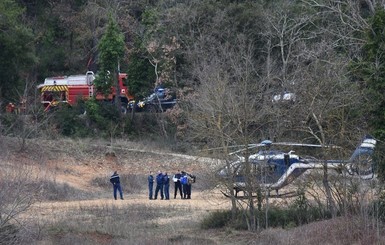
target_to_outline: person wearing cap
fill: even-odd
[[[181,175],[181,173],[179,169],[178,171],[175,175],[174,173],[173,179],[174,185],[174,198],[175,200],[178,192],[178,189],[180,194],[181,199],[183,199],[182,190],[182,186],[180,181]]]
[[[183,195],[183,199],[191,199],[191,195],[192,183],[195,183],[196,178],[197,177],[193,175],[182,171],[181,173],[182,175],[180,179],[182,185]]]
[[[117,200],[117,191],[119,191],[120,197],[121,200],[125,200],[123,198],[123,194],[122,189],[120,183],[120,179],[119,175],[116,170],[110,178],[110,181],[113,185],[113,195],[115,200]]]
[[[188,189],[188,177],[186,172],[182,171],[181,174],[180,182],[181,182],[182,187],[183,195],[182,199],[187,199]]]
[[[192,183],[195,183],[196,178],[195,176],[191,174],[187,174],[187,187],[186,185],[187,189],[186,191],[187,193],[187,199],[191,199],[192,185]]]
[[[164,191],[165,199],[167,200],[171,199],[169,197],[169,193],[170,179],[166,171],[165,174],[163,176],[163,183]]]
[[[158,175],[156,177],[156,181],[155,198],[153,199],[157,199],[157,197],[160,190],[160,195],[162,200],[164,199],[163,190],[163,175],[161,171],[158,171]]]
[[[151,171],[149,172],[148,181],[149,195],[149,199],[152,200],[153,198],[153,188],[154,178]]]

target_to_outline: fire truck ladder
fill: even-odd
[[[93,85],[89,85],[89,97],[92,97],[94,93],[94,87],[93,89],[94,86]]]
[[[94,74],[92,71],[88,71],[86,74],[86,77],[89,90],[89,97],[92,97],[94,94],[94,89],[93,82],[92,78]]]

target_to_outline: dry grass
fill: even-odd
[[[41,203],[35,205],[31,211],[39,217],[39,223],[45,224],[44,235],[41,240],[53,240],[58,243],[64,243],[63,239],[68,240],[70,236],[63,236],[63,234],[77,234],[73,239],[83,234],[87,234],[88,239],[92,239],[90,234],[100,234],[94,237],[92,242],[97,242],[100,236],[108,238],[108,243],[122,242],[124,244],[148,244],[158,240],[163,244],[169,244],[172,239],[175,244],[193,244],[198,240],[202,241],[207,240],[201,244],[214,244],[209,237],[197,236],[196,231],[189,236],[185,236],[190,232],[198,229],[200,220],[207,211],[217,207],[203,200],[199,197],[195,200],[147,200],[146,195],[138,195],[136,196],[129,196],[124,200],[98,199],[94,200],[82,201]],[[185,240],[192,242],[190,243],[185,243]]]
[[[39,201],[35,203],[25,212],[20,213],[11,223],[16,228],[17,244],[155,244],[300,244],[385,244],[385,240],[380,235],[384,234],[383,229],[371,221],[348,217],[319,222],[288,230],[270,229],[257,233],[229,229],[209,230],[201,230],[199,224],[204,217],[214,210],[229,209],[231,203],[218,192],[206,190],[210,187],[210,182],[205,182],[204,174],[207,168],[215,167],[216,163],[205,159],[172,153],[157,145],[139,144],[126,141],[108,142],[89,140],[31,141],[28,145],[27,152],[19,153],[11,147],[11,141],[0,141],[3,150],[0,156],[0,166],[2,170],[13,171],[26,167],[35,182],[28,182],[33,187],[39,186]],[[192,200],[172,199],[168,201],[162,200],[151,201],[147,199],[147,187],[146,176],[149,170],[155,172],[159,169],[172,173],[179,169],[198,175],[198,183],[193,186]],[[108,180],[113,170],[118,170],[122,176],[122,184],[126,200],[112,200],[112,189]],[[173,186],[169,192],[173,193]]]

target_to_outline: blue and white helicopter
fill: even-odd
[[[286,186],[309,169],[322,169],[326,167],[329,169],[334,169],[340,172],[345,171],[347,174],[360,177],[362,179],[371,179],[375,178],[374,163],[372,158],[377,140],[367,134],[359,144],[349,159],[343,160],[322,160],[312,157],[302,157],[293,153],[293,151],[286,152],[270,149],[274,146],[283,146],[318,147],[341,148],[337,146],[325,146],[309,144],[291,143],[274,143],[269,140],[262,141],[260,144],[251,144],[247,148],[260,148],[259,152],[249,156],[248,161],[254,170],[258,171],[257,178],[257,182],[259,186],[265,189],[270,193],[271,190],[276,190],[278,198],[278,190]],[[243,149],[230,154],[237,156],[237,160],[230,163],[230,172],[226,166],[218,172],[221,177],[232,177],[234,181],[234,188],[237,194],[245,189],[245,179],[244,172],[245,162],[245,157],[237,155],[246,150]]]

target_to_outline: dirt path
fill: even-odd
[[[149,200],[146,194],[126,195],[124,200],[113,200],[113,198],[106,198],[87,200],[56,201],[48,201],[35,203],[30,211],[37,213],[60,212],[61,209],[67,209],[73,207],[87,207],[94,206],[113,205],[117,207],[124,207],[132,205],[143,205],[151,207],[180,207],[184,208],[189,207],[193,209],[207,211],[211,210],[226,209],[230,207],[230,203],[228,198],[220,196],[220,193],[213,195],[210,198],[205,196],[203,192],[193,193],[193,199],[180,199],[178,196],[177,199],[163,200],[159,199],[155,200]]]

